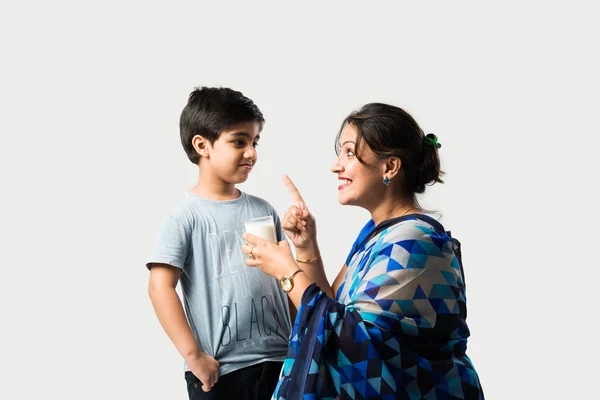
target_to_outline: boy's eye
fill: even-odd
[[[247,142],[243,140],[235,140],[231,142],[238,147],[245,147]],[[253,144],[253,148],[254,147],[258,146],[258,142],[254,142]]]

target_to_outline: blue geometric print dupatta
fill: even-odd
[[[465,352],[469,332],[466,322],[466,304],[464,278],[458,257],[460,244],[431,217],[416,214],[406,216],[375,228],[370,220],[357,239],[350,256],[345,278],[333,301],[314,284],[305,290],[294,326],[281,378],[272,398],[286,400],[303,399],[483,399],[483,392],[477,374]]]

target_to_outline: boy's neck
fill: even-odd
[[[234,200],[240,197],[241,193],[235,186],[235,184],[209,179],[200,175],[196,185],[189,191],[196,195],[211,200]]]

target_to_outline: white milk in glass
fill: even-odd
[[[256,218],[254,219],[246,220],[245,225],[246,232],[260,237],[268,241],[275,243],[277,242],[274,221],[272,216],[268,216],[264,217]]]

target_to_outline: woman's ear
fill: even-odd
[[[199,135],[195,135],[192,139],[192,145],[197,153],[201,156],[199,157],[205,157],[209,158],[208,144],[209,144],[207,140],[203,137]]]
[[[395,177],[400,171],[401,167],[401,161],[398,157],[392,156],[386,161],[385,166],[385,175],[389,177],[391,179]]]

